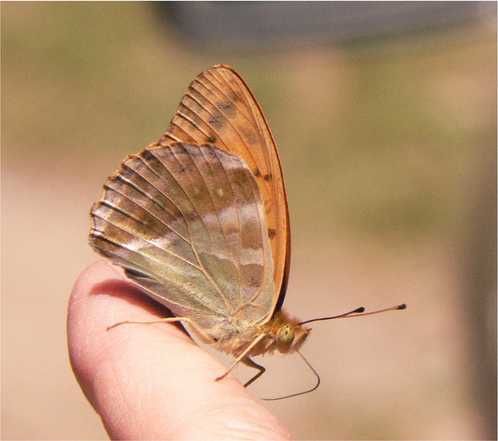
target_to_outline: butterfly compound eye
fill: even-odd
[[[282,345],[289,345],[293,342],[295,335],[294,330],[290,325],[286,324],[286,325],[281,326],[278,331],[277,334],[278,343]]]

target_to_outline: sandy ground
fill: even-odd
[[[455,262],[445,244],[430,243],[404,249],[361,242],[335,241],[332,234],[318,244],[302,240],[297,226],[292,275],[285,308],[302,318],[340,312],[361,304],[372,308],[403,302],[409,303],[408,311],[369,318],[316,324],[304,352],[321,374],[323,383],[318,391],[303,398],[268,404],[297,437],[322,439],[333,438],[480,438],[480,421],[470,396],[463,337],[465,320],[459,307]],[[91,186],[82,186],[69,176],[39,186],[34,179],[8,172],[6,176],[4,231],[3,306],[3,409],[4,439],[96,439],[105,436],[97,417],[83,397],[69,367],[66,346],[65,322],[67,298],[76,275],[87,264],[95,259],[86,244],[87,209],[95,195]],[[256,395],[265,396],[292,390],[298,385],[306,387],[312,379],[297,357],[265,357],[270,372],[253,390]],[[248,374],[240,368],[238,375],[243,377]]]

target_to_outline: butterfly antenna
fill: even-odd
[[[318,388],[321,382],[320,377],[318,373],[300,351],[296,351],[303,360],[310,370],[312,371],[316,378],[316,382],[313,387],[304,391],[283,396],[274,398],[262,398],[262,400],[269,401],[273,401],[285,399],[295,397],[313,392]]]
[[[333,316],[318,318],[307,320],[299,323],[299,325],[301,325],[316,321],[328,320],[340,318],[344,318],[351,315],[352,314],[362,313],[365,311],[365,307],[362,306],[351,311],[341,314]]]
[[[317,321],[321,321],[334,319],[347,318],[357,317],[371,315],[391,311],[399,310],[403,310],[407,308],[407,304],[398,305],[373,311],[366,312],[364,307],[355,308],[357,309],[339,315],[317,318],[308,320],[298,323],[301,325]]]

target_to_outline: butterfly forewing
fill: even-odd
[[[252,323],[261,323],[270,318],[274,305],[273,265],[263,206],[254,176],[243,160],[214,146],[182,144],[173,144],[166,147],[150,148],[125,160],[118,172],[107,180],[101,200],[94,205],[92,212],[93,225],[90,236],[91,245],[100,253],[125,269],[127,276],[143,287],[152,297],[169,307],[176,315],[191,318],[214,338],[221,338],[231,332],[239,319]]]
[[[189,86],[167,131],[153,146],[164,146],[179,141],[197,144],[210,143],[243,159],[248,166],[256,181],[264,205],[267,227],[267,234],[270,239],[274,265],[274,280],[276,289],[274,301],[275,306],[279,294],[285,295],[290,259],[290,235],[287,200],[277,148],[270,130],[260,107],[242,78],[232,68],[222,65],[217,65],[198,75]]]

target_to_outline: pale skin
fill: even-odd
[[[124,320],[151,321],[163,318],[164,313],[128,282],[108,263],[98,262],[86,269],[79,277],[73,289],[68,310],[68,344],[72,367],[84,393],[101,418],[111,439],[172,439],[176,440],[215,439],[245,440],[268,439],[276,440],[289,439],[289,433],[276,418],[263,407],[255,397],[230,375],[219,381],[212,380],[226,373],[226,368],[198,346],[174,324],[165,322],[147,326],[119,326],[108,333],[107,327]]]

